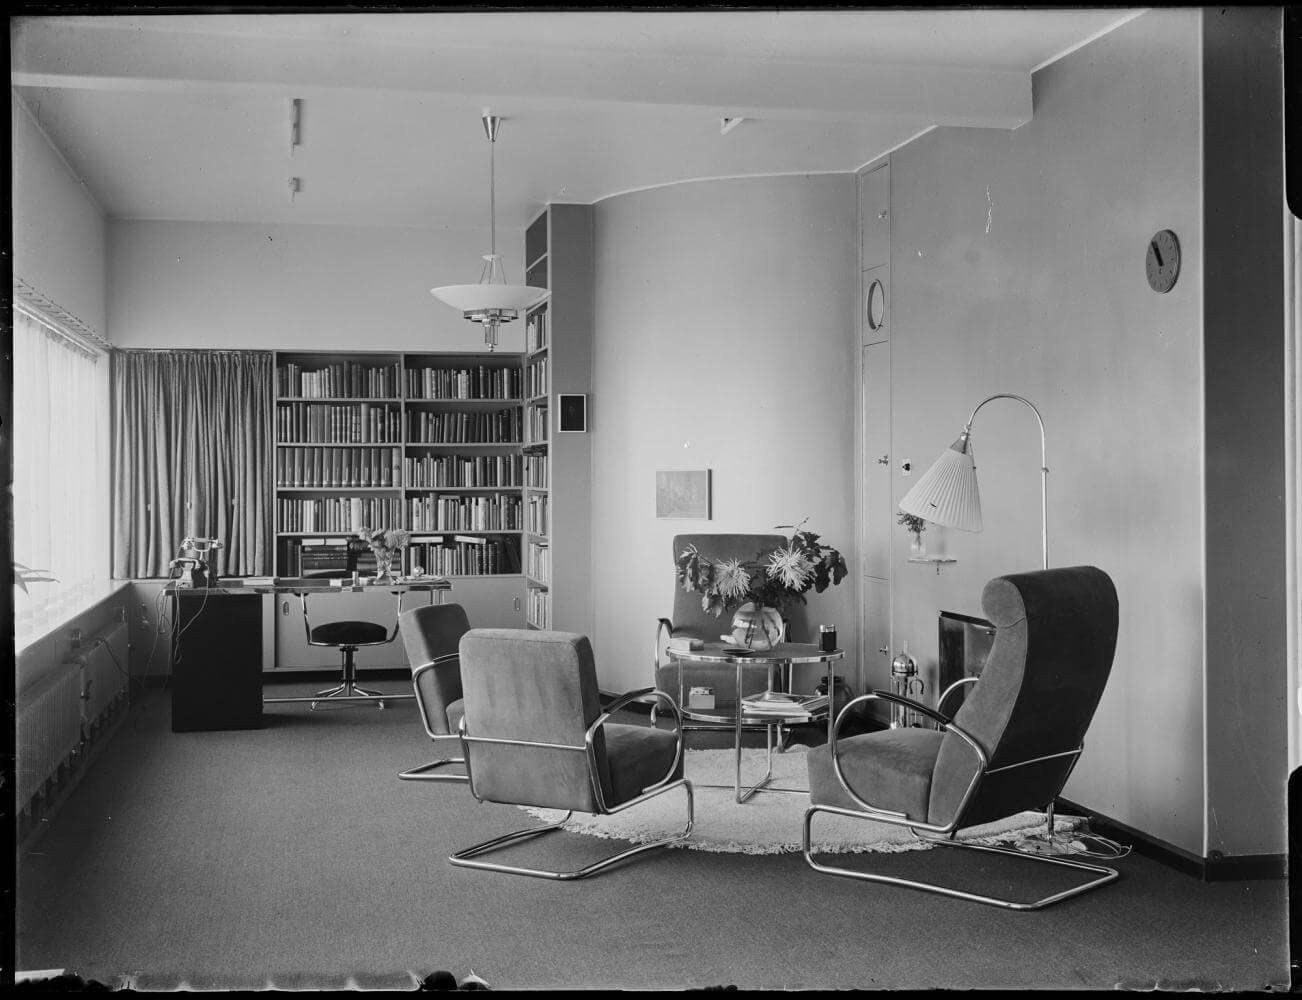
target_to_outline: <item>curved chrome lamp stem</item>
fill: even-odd
[[[1034,404],[1020,395],[1005,393],[1000,393],[989,396],[976,405],[964,428],[963,437],[965,442],[969,440],[972,424],[979,410],[988,403],[996,399],[1007,398],[1021,402],[1031,409],[1035,416],[1039,425],[1041,444],[1041,504],[1042,526],[1042,568],[1047,569],[1049,565],[1047,521],[1047,477],[1048,473],[1045,428],[1042,416]]]

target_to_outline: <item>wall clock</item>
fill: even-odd
[[[1169,292],[1176,282],[1180,269],[1181,258],[1179,242],[1175,233],[1168,229],[1155,233],[1148,243],[1146,258],[1146,273],[1148,282],[1155,291],[1162,293]]]

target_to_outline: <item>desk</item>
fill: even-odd
[[[759,790],[779,791],[765,787],[772,779],[773,726],[777,725],[815,721],[826,715],[830,742],[833,732],[834,720],[831,710],[831,696],[834,689],[834,663],[844,658],[840,649],[825,653],[817,645],[800,643],[781,643],[766,651],[743,654],[728,651],[729,644],[714,642],[705,644],[701,650],[668,650],[672,660],[696,663],[735,664],[736,670],[737,709],[691,709],[680,705],[680,711],[685,718],[720,723],[732,723],[734,727],[735,772],[734,791],[736,803],[743,803]],[[789,675],[792,664],[826,663],[828,667],[828,706],[810,714],[788,715],[771,712],[747,712],[739,693],[744,690],[743,676],[746,670],[764,669],[768,672],[766,689],[772,691],[772,672],[774,667],[785,668]],[[767,750],[767,772],[759,781],[743,790],[741,779],[741,736],[743,728],[759,726],[765,727]]]
[[[172,732],[260,728],[262,724],[262,599],[264,594],[296,594],[305,603],[309,595],[384,591],[395,594],[398,609],[405,593],[426,592],[431,603],[453,588],[450,582],[439,577],[385,583],[335,586],[327,579],[280,579],[248,585],[229,579],[211,588],[176,588],[170,591],[173,601]]]

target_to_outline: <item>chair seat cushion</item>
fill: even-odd
[[[376,623],[365,621],[344,620],[327,623],[313,627],[310,634],[312,642],[339,646],[346,645],[361,645],[383,643],[388,635],[388,630],[383,626]]]
[[[670,777],[675,779],[683,775],[683,762],[681,757],[672,775],[668,774],[677,748],[677,738],[674,732],[641,725],[627,725],[608,722],[601,728],[604,735],[611,788],[607,790],[607,807],[613,807],[637,797],[644,788]]]
[[[855,793],[874,807],[902,813],[919,822],[927,822],[932,773],[944,734],[936,730],[920,728],[901,728],[865,734],[838,740],[837,746],[842,772]],[[807,762],[811,803],[855,810],[863,808],[842,789],[833,768],[829,747],[825,744],[808,751]]]

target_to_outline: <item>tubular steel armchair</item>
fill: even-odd
[[[1113,662],[1118,626],[1117,592],[1109,576],[1095,567],[1074,567],[1015,574],[990,580],[982,595],[985,614],[997,629],[992,651],[980,679],[953,718],[905,698],[881,692],[854,698],[838,716],[829,745],[809,751],[810,805],[804,816],[803,849],[807,863],[817,871],[918,889],[1012,909],[1037,909],[1098,887],[1119,877],[1117,870],[1058,857],[1026,854],[1010,849],[953,841],[956,831],[1032,809],[1049,810],[1083,751],[1083,739],[1103,691]],[[942,845],[998,854],[1090,873],[1089,881],[1029,902],[963,891],[933,883],[823,865],[811,853],[811,823],[820,811],[907,827],[916,835]],[[850,708],[873,699],[905,705],[940,724],[940,729],[906,728],[836,739]]]
[[[508,629],[474,629],[460,640],[464,712],[459,731],[471,792],[481,801],[567,810],[566,815],[554,823],[511,833],[458,851],[449,858],[452,865],[562,880],[582,879],[639,854],[689,837],[694,819],[692,786],[683,776],[683,746],[678,708],[666,693],[650,688],[626,694],[601,709],[593,655],[588,638],[573,633]],[[516,866],[478,858],[560,828],[574,810],[601,815],[620,812],[679,787],[686,791],[687,821],[681,832],[631,848],[572,872]],[[628,704],[653,698],[674,714],[676,731],[612,722],[610,716]]]
[[[464,608],[458,603],[417,607],[402,613],[399,619],[399,630],[402,636],[412,674],[412,685],[425,731],[435,745],[453,743],[460,745],[457,730],[463,713],[459,649],[460,639],[471,629]],[[466,775],[432,773],[453,764],[464,764],[462,757],[444,757],[402,772],[397,777],[407,780],[466,782]]]
[[[656,688],[670,693],[680,706],[687,706],[690,687],[700,685],[714,688],[717,708],[735,704],[737,700],[735,669],[729,665],[709,666],[696,664],[681,667],[670,658],[665,649],[668,639],[687,638],[715,641],[732,629],[730,616],[717,617],[702,608],[701,593],[685,591],[676,583],[674,590],[673,619],[658,618],[654,654],[654,680]],[[675,561],[688,545],[694,545],[703,553],[716,560],[737,559],[749,560],[787,544],[789,540],[781,534],[687,534],[674,536],[672,557]],[[742,694],[753,694],[765,689],[765,678],[756,674],[753,689],[749,684]],[[732,725],[720,726],[708,724],[688,724],[689,729],[733,729]]]

